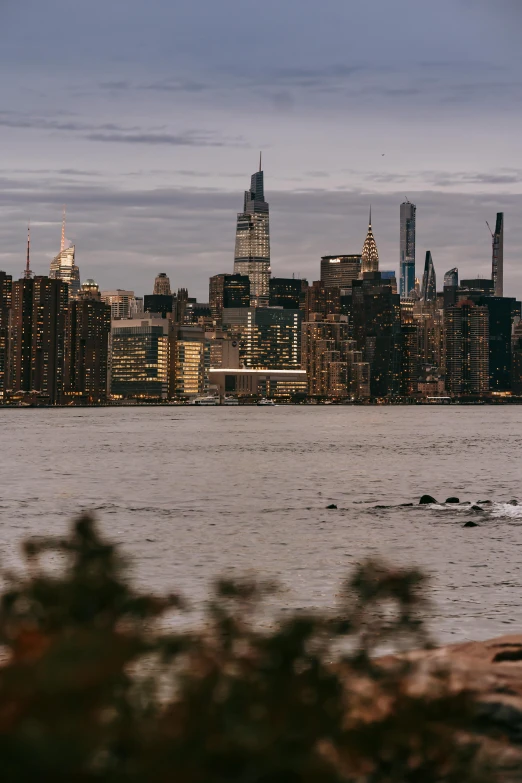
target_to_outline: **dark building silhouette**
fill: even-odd
[[[515,298],[491,296],[487,295],[478,300],[478,304],[487,308],[489,316],[489,378],[490,392],[503,392],[511,389],[512,341],[512,326],[517,304]]]
[[[12,302],[12,387],[15,392],[34,393],[50,404],[58,404],[63,400],[66,321],[68,300],[68,285],[60,280],[42,276],[31,278],[25,278],[13,283]]]
[[[290,278],[270,278],[270,306],[282,307],[285,309],[300,309],[304,308],[306,293],[306,289],[308,288],[308,284],[306,280]]]
[[[4,272],[0,270],[0,401],[4,400],[7,387],[9,358],[9,321],[12,302],[12,277]]]
[[[78,299],[69,303],[65,371],[65,397],[92,404],[103,403],[107,401],[108,387],[108,374],[109,340],[111,328],[111,306],[100,300],[100,294],[94,288],[82,286]]]
[[[211,317],[219,328],[222,323],[223,308],[246,308],[250,307],[250,280],[247,275],[235,274],[219,274],[210,278],[209,283],[209,304]]]
[[[444,308],[455,305],[457,300],[458,276],[458,268],[455,267],[444,274],[443,289],[443,302]]]
[[[163,318],[166,318],[168,313],[172,313],[175,306],[175,296],[171,294],[153,294],[144,296],[144,311],[148,313],[156,313],[161,314]]]
[[[422,283],[421,293],[421,297],[425,303],[435,303],[437,298],[436,277],[432,256],[430,251],[426,252],[425,264]]]
[[[362,351],[364,360],[370,364],[371,380],[371,393],[373,397],[386,397],[400,395],[401,379],[401,333],[400,298],[398,294],[394,294],[388,281],[383,281],[379,272],[364,273],[362,279],[353,282],[352,295],[353,336],[356,341],[358,350]]]
[[[418,391],[418,384],[420,372],[419,341],[419,331],[417,326],[413,323],[401,324],[401,396],[410,397],[416,395]]]
[[[444,310],[444,328],[446,355],[445,359],[446,373],[446,388],[449,394],[456,396],[479,396],[489,392],[489,315],[487,307],[478,305],[470,300],[464,300]]]
[[[497,213],[496,220],[495,230],[492,236],[492,275],[493,291],[495,296],[499,297],[503,297],[503,262],[504,240],[504,213]]]
[[[329,315],[336,315],[341,314],[342,310],[341,299],[341,289],[338,287],[324,287],[320,281],[315,281],[305,289],[304,317],[306,321],[311,320],[310,316],[315,313],[321,314],[325,318]]]
[[[400,294],[401,298],[408,298],[411,292],[415,287],[416,229],[416,206],[410,202],[406,201],[400,205]]]

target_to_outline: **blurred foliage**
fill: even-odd
[[[373,561],[359,567],[343,591],[338,610],[329,614],[298,612],[267,616],[263,601],[270,593],[269,605],[278,601],[274,586],[252,581],[219,580],[208,602],[204,619],[191,631],[172,621],[171,612],[184,612],[183,602],[176,596],[159,597],[138,592],[128,582],[124,564],[114,546],[101,539],[91,518],[79,518],[67,540],[29,540],[24,546],[27,574],[9,577],[0,605],[0,772],[3,783],[74,783],[81,781],[175,783],[422,783],[475,781],[475,747],[466,739],[472,705],[467,693],[454,693],[443,671],[426,677],[414,662],[400,656],[377,657],[380,651],[426,646],[427,638],[422,624],[424,579],[416,570],[393,571]]]

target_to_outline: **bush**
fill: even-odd
[[[125,577],[125,565],[115,548],[100,537],[91,518],[79,518],[67,539],[29,540],[24,547],[28,575],[9,578],[0,605],[0,643],[4,646],[0,674],[0,771],[4,783],[100,781],[155,783],[336,783],[341,780],[356,783],[458,783],[475,780],[475,749],[466,739],[472,705],[468,694],[453,691],[443,671],[426,677],[414,662],[403,656],[376,657],[379,651],[425,646],[428,640],[422,623],[424,579],[416,570],[393,571],[373,561],[361,566],[346,585],[337,611],[327,614],[297,612],[283,619],[266,612],[266,597],[271,605],[278,599],[274,586],[259,582],[221,580],[215,584],[203,621],[189,630],[172,620],[171,613],[185,613],[183,601],[177,596],[155,596],[136,592]],[[44,568],[42,555],[51,551],[64,568]]]

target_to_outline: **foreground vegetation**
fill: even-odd
[[[148,595],[135,590],[127,580],[125,565],[116,549],[99,535],[91,518],[77,520],[67,539],[28,540],[23,547],[27,568],[23,577],[9,576],[0,603],[0,775],[4,783],[69,783],[97,781],[155,783],[335,783],[339,781],[358,783],[462,783],[477,780],[477,750],[466,734],[474,711],[470,695],[452,689],[443,671],[424,677],[415,664],[399,656],[376,658],[378,651],[425,646],[428,641],[421,621],[425,608],[423,576],[414,570],[392,571],[373,561],[359,568],[345,587],[338,609],[327,616],[303,612],[277,617],[277,593],[272,585],[247,581],[219,580],[207,604],[204,620],[188,629],[176,619],[187,614],[181,597]]]

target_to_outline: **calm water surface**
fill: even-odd
[[[343,578],[355,564],[369,556],[381,555],[394,562],[421,565],[431,574],[434,605],[430,623],[439,640],[479,639],[522,629],[522,506],[509,505],[509,501],[522,498],[522,407],[326,407],[232,408],[130,408],[79,410],[5,410],[0,412],[0,555],[3,566],[18,564],[19,541],[33,533],[63,533],[71,516],[83,508],[93,509],[104,530],[133,558],[135,579],[157,589],[179,589],[200,602],[211,578],[221,573],[241,573],[253,569],[285,583],[284,601],[289,605],[331,607]],[[465,507],[399,507],[400,503],[416,502],[425,491],[442,500],[455,494],[463,501],[493,500],[487,513],[478,518]],[[473,517],[481,527],[464,530],[463,523]],[[333,502],[338,510],[325,510]]]

